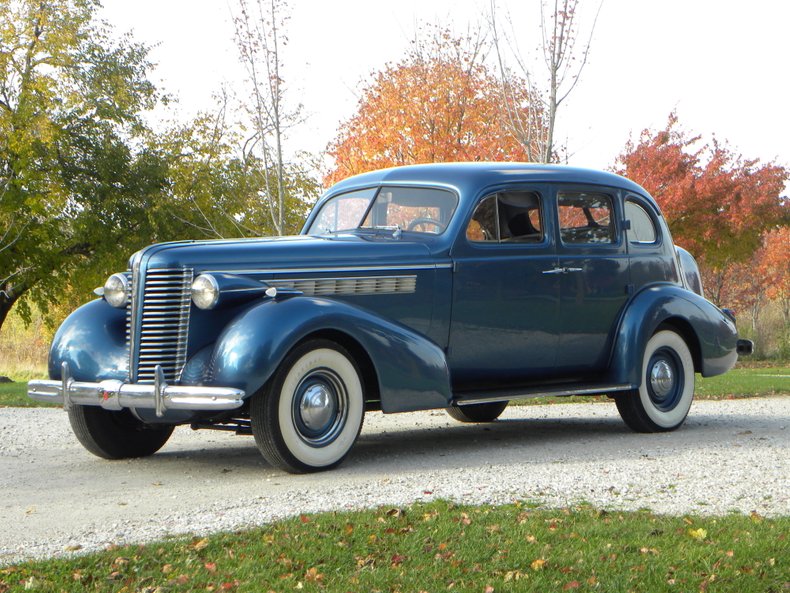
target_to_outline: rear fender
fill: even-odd
[[[343,302],[311,297],[297,296],[292,298],[267,300],[249,309],[232,321],[217,340],[211,359],[211,384],[242,388],[248,397],[261,389],[272,376],[289,351],[300,342],[314,334],[329,330],[342,333],[354,340],[366,351],[373,364],[384,413],[447,407],[451,400],[449,372],[444,352],[432,341],[404,326],[381,317],[369,311]]]
[[[673,284],[661,284],[647,287],[635,295],[628,305],[619,325],[613,353],[610,380],[616,383],[628,383],[637,388],[641,382],[642,361],[647,342],[662,324],[673,325],[677,331],[683,335],[695,359],[696,370],[706,377],[721,374],[732,368],[736,361],[737,330],[731,319],[710,302],[693,292]]]

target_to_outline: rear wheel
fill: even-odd
[[[683,338],[672,330],[663,330],[656,333],[648,342],[643,359],[640,389],[624,393],[616,397],[616,404],[621,417],[630,428],[638,432],[657,432],[674,430],[684,422],[692,402],[694,390],[694,369],[692,356]]]
[[[175,428],[169,425],[148,425],[137,419],[129,410],[111,411],[95,406],[73,405],[67,414],[73,431],[80,443],[90,452],[99,457],[106,459],[123,459],[149,456],[156,452],[165,444]]]
[[[251,398],[250,409],[252,430],[257,446],[266,460],[274,466],[292,473],[303,473],[329,469],[338,465],[346,456],[355,442],[362,425],[364,413],[363,386],[359,371],[347,351],[330,340],[311,340],[295,348],[285,359],[266,387]]]
[[[497,419],[508,405],[508,400],[501,402],[485,403],[465,405],[455,405],[446,409],[447,413],[455,420],[466,423],[491,422]]]

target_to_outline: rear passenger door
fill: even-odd
[[[629,276],[628,259],[622,233],[620,196],[618,190],[595,187],[566,186],[558,188],[556,193],[557,245],[561,283],[560,313],[561,327],[557,365],[565,374],[592,375],[606,368],[618,319],[628,297],[629,289]]]

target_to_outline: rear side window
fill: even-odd
[[[484,198],[477,207],[467,228],[466,235],[467,239],[472,242],[515,243],[541,243],[544,237],[540,195],[534,192],[515,191],[513,192],[501,192]]]
[[[586,192],[559,192],[558,197],[558,209],[560,228],[560,236],[563,243],[568,244],[611,244],[616,242],[616,238],[612,202],[611,197],[605,194]]]
[[[627,232],[628,242],[640,244],[651,244],[656,242],[657,238],[657,233],[655,225],[652,219],[646,210],[640,205],[631,200],[625,201],[625,218],[630,221],[630,227]]]

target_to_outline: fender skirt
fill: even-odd
[[[301,296],[291,298],[267,300],[247,310],[232,321],[217,340],[211,360],[211,384],[243,389],[249,397],[262,388],[291,349],[306,337],[327,330],[342,333],[356,341],[366,352],[372,361],[378,381],[382,410],[387,413],[447,407],[452,399],[448,366],[442,349],[424,336],[404,326],[381,317],[369,311],[338,301]]]
[[[662,284],[648,287],[636,294],[629,303],[618,327],[611,364],[611,381],[622,384],[629,383],[636,388],[641,382],[642,361],[647,342],[663,322],[674,325],[685,338],[695,360],[695,370],[705,377],[721,374],[732,368],[737,360],[736,346],[738,335],[734,323],[717,307],[699,295],[676,285]]]

